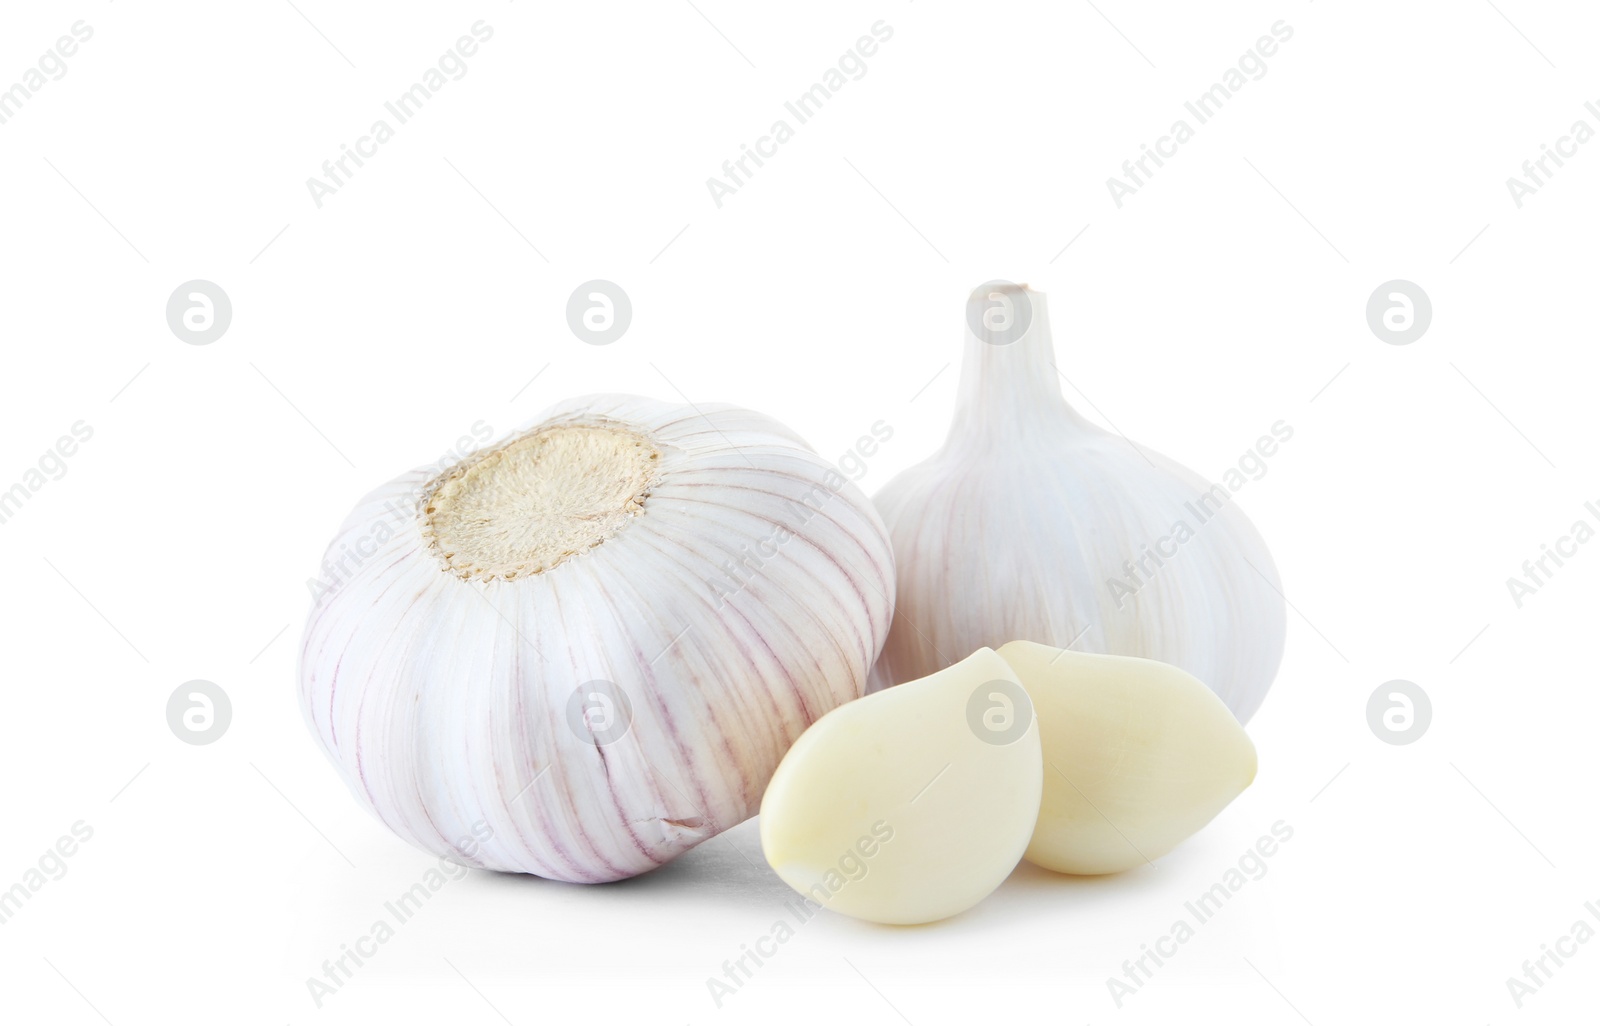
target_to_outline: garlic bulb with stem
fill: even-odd
[[[726,405],[689,406],[604,394],[560,403],[532,426],[442,472],[414,470],[367,496],[346,521],[329,553],[360,549],[366,558],[311,610],[301,649],[300,694],[308,725],[360,802],[401,837],[429,852],[476,866],[578,882],[605,882],[644,873],[756,813],[767,781],[792,742],[821,715],[860,695],[889,627],[893,594],[891,551],[885,528],[867,497],[793,433],[764,415]],[[370,528],[398,505],[415,516],[381,535]],[[455,845],[479,823],[489,837],[469,855]]]
[[[958,406],[946,443],[933,457],[893,478],[874,498],[894,540],[898,595],[894,625],[874,673],[873,689],[927,676],[973,650],[1023,640],[1089,652],[1142,657],[1174,664],[1211,686],[1242,724],[1257,710],[1277,670],[1285,641],[1285,602],[1266,545],[1222,485],[1213,485],[1166,457],[1091,424],[1066,403],[1055,361],[1044,294],[1000,281],[980,288],[970,299]]]

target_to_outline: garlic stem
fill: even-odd
[[[968,299],[968,324],[956,410],[946,445],[952,448],[972,448],[1022,437],[1026,432],[1088,426],[1086,421],[1066,402],[1061,389],[1061,375],[1056,366],[1045,295],[1020,284],[994,283],[978,288]],[[971,324],[992,324],[1008,315],[1025,328],[1021,336],[1007,343],[1004,333],[988,330],[972,331]]]

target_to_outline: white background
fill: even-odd
[[[976,1022],[1572,1022],[1600,996],[1600,942],[1585,944],[1519,1011],[1505,985],[1599,903],[1594,637],[1600,545],[1588,545],[1518,609],[1505,583],[1600,500],[1594,455],[1596,143],[1588,144],[1519,208],[1504,183],[1600,99],[1597,11],[1540,0],[1446,3],[1030,4],[560,4],[106,3],[7,5],[0,28],[0,87],[15,81],[80,18],[95,34],[0,130],[0,331],[6,344],[0,489],[11,487],[79,419],[94,436],[0,531],[6,653],[0,888],[9,887],[80,819],[94,835],[0,932],[0,1019],[67,1023],[290,1022]],[[319,1010],[305,985],[432,864],[360,811],[311,740],[295,702],[294,651],[323,545],[356,499],[380,481],[440,456],[479,419],[504,433],[559,398],[598,390],[739,403],[776,415],[832,459],[881,418],[895,429],[861,484],[870,492],[938,446],[952,408],[966,292],[993,277],[1029,282],[1050,295],[1058,356],[1080,411],[1216,479],[1277,419],[1296,435],[1237,499],[1271,543],[1293,608],[1283,670],[1250,731],[1261,755],[1258,781],[1205,831],[1154,866],[1105,880],[1056,877],[1026,866],[974,912],[928,928],[893,929],[819,915],[718,1009],[705,982],[770,928],[790,893],[764,865],[752,822],[644,879],[592,889],[475,872],[452,883]],[[881,18],[895,33],[849,84],[719,210],[704,184]],[[319,210],[305,186],[480,18],[495,30],[468,66]],[[1281,19],[1294,38],[1120,210],[1104,184]],[[1106,986],[1279,819],[1295,833],[1254,880],[1119,1009]],[[565,324],[567,295],[593,277],[627,289],[635,321],[616,345],[583,345]],[[217,682],[233,700],[233,726],[216,744],[186,745],[166,725],[168,694],[196,677]],[[1413,345],[1386,345],[1366,325],[1367,296],[1395,277],[1417,282],[1433,300],[1433,324]],[[1366,724],[1368,695],[1395,677],[1417,682],[1433,699],[1433,726],[1415,744],[1387,745]],[[168,295],[195,277],[227,290],[234,321],[214,345],[185,345],[164,321]]]

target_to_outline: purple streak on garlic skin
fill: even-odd
[[[866,496],[784,427],[757,413],[724,406],[683,407],[627,396],[594,396],[562,403],[535,425],[441,473],[414,471],[369,494],[346,521],[329,550],[330,561],[354,550],[362,556],[310,612],[301,651],[301,698],[308,725],[360,802],[401,837],[427,851],[461,860],[456,844],[480,819],[492,832],[472,863],[576,882],[602,882],[644,873],[754,814],[770,775],[789,746],[816,717],[864,693],[867,673],[890,629],[895,580],[887,531]],[[630,699],[633,719],[626,733],[598,747],[569,723],[569,701],[580,684],[613,681]],[[723,572],[781,525],[792,536],[737,583]]]

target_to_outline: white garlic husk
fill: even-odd
[[[350,572],[315,603],[304,632],[300,695],[310,728],[360,802],[401,837],[426,851],[470,865],[576,882],[605,882],[644,873],[755,814],[769,778],[792,742],[822,714],[863,694],[870,668],[889,630],[894,588],[890,542],[868,498],[793,433],[765,415],[727,405],[687,406],[606,394],[561,403],[533,425],[439,473],[432,467],[401,476],[363,499],[330,546],[329,559]],[[465,852],[458,841],[489,837]]]
[[[874,499],[894,539],[898,603],[890,636],[874,672],[872,690],[926,676],[977,649],[1023,640],[1081,651],[1155,659],[1178,666],[1213,688],[1241,723],[1248,721],[1266,695],[1283,655],[1287,615],[1275,567],[1263,541],[1228,493],[1164,456],[1090,424],[1066,403],[1054,357],[1044,295],[1010,283],[991,283],[971,297],[957,411],[947,441],[933,457],[893,478]]]

